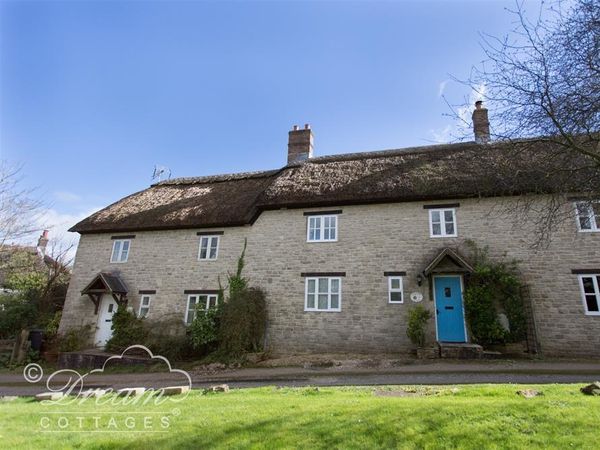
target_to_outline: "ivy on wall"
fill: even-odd
[[[473,340],[481,344],[495,344],[521,341],[525,339],[527,326],[524,312],[522,292],[523,284],[520,279],[517,261],[492,261],[488,256],[488,247],[481,249],[473,242],[468,242],[472,255],[474,270],[469,279],[464,294],[466,318]],[[497,317],[501,311],[505,314],[509,323],[509,330],[504,329]]]

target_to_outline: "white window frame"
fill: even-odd
[[[403,276],[388,276],[388,303],[393,304],[400,304],[404,303],[403,280]],[[400,301],[392,300],[392,293],[396,293],[400,291],[402,300]],[[392,280],[399,280],[400,284],[400,288],[392,288]]]
[[[304,310],[308,312],[341,312],[342,302],[342,277],[315,276],[317,277],[305,277],[305,301]],[[328,289],[327,293],[323,293],[321,294],[327,294],[328,309],[318,309],[318,297],[319,293],[318,288],[318,279],[328,279]],[[315,308],[308,308],[308,301],[309,295],[308,288],[310,279],[315,281],[315,293],[311,294],[315,296]],[[331,308],[331,294],[337,294],[339,299],[338,302],[338,308]],[[338,280],[338,292],[336,293],[332,292],[331,289],[332,280]]]
[[[126,263],[128,259],[129,255],[131,251],[131,239],[114,239],[113,243],[110,261],[112,263]],[[128,243],[126,256],[124,260],[121,260],[123,253],[123,248],[125,243]],[[115,254],[115,250],[118,242],[120,244],[118,254]]]
[[[585,315],[600,316],[600,287],[598,277],[600,277],[600,273],[596,274],[582,274],[578,276],[583,305],[584,307]],[[583,278],[592,278],[594,288],[595,292],[596,300],[599,307],[599,311],[589,311],[586,299],[586,295],[593,295],[591,294],[585,293],[583,282]]]
[[[140,299],[140,303],[138,311],[138,317],[143,317],[147,317],[150,310],[150,307],[152,303],[154,295],[152,294],[141,294]],[[142,309],[147,309],[146,315],[142,316]],[[148,304],[146,305],[143,304],[146,297],[148,300]]]
[[[218,259],[219,248],[220,244],[220,235],[201,235],[199,240],[198,259],[200,261],[214,261]],[[215,256],[214,258],[210,258],[210,250],[212,246],[211,244],[213,239],[217,240]],[[201,254],[202,252],[202,245],[203,239],[207,239],[207,248],[206,257],[202,258]]]
[[[195,304],[194,313],[199,303],[199,297],[206,296],[205,310],[208,310],[210,307],[210,298],[214,298],[216,307],[218,304],[218,294],[199,293],[197,294],[188,294],[186,305],[185,315],[184,320],[184,325],[189,326],[194,319],[195,315],[189,323],[188,321],[190,310],[190,300],[195,297],[194,306]]]
[[[579,201],[574,203],[575,212],[577,228],[579,232],[600,232],[600,224],[597,220],[593,210],[592,203],[600,203],[600,200],[594,200],[592,201]],[[589,229],[585,229],[581,228],[580,216],[579,211],[578,205],[586,203],[588,207],[592,209],[592,214],[589,216],[591,228]]]
[[[456,212],[456,208],[433,208],[428,210],[429,212],[429,221],[430,237],[434,238],[457,237],[458,235],[457,223]],[[446,222],[445,219],[445,211],[452,211],[452,216],[454,228],[454,234],[447,234],[445,227]],[[436,211],[440,213],[440,228],[441,234],[437,235],[433,233],[433,212]]]
[[[307,230],[306,234],[307,242],[311,243],[324,242],[338,242],[339,222],[339,214],[325,214],[323,215],[311,215],[307,216]],[[325,239],[325,218],[335,218],[335,239]],[[311,221],[315,220],[320,218],[319,233],[319,239],[310,239]]]

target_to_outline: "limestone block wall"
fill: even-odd
[[[407,312],[414,305],[409,298],[410,292],[421,292],[424,297],[422,304],[435,312],[428,280],[418,286],[416,277],[443,247],[451,247],[464,252],[464,241],[468,239],[488,248],[491,258],[517,259],[525,282],[529,284],[542,351],[547,355],[600,355],[600,316],[585,316],[577,275],[571,274],[571,269],[600,269],[600,233],[578,233],[575,220],[566,221],[554,235],[548,247],[537,250],[531,248],[535,233],[531,224],[516,223],[512,218],[502,214],[495,199],[466,199],[456,209],[458,238],[430,238],[428,216],[423,202],[264,211],[252,226],[214,229],[222,232],[217,261],[198,261],[199,229],[135,232],[127,263],[110,263],[113,234],[90,234],[81,236],[60,330],[97,321],[91,300],[79,294],[99,271],[118,272],[128,286],[130,304],[137,310],[140,298],[138,290],[157,290],[147,320],[166,317],[171,314],[184,318],[187,299],[184,290],[217,289],[219,275],[224,283],[228,272],[233,272],[245,238],[248,242],[245,274],[252,284],[267,290],[269,311],[268,346],[275,353],[320,352],[404,352],[413,347],[406,335]],[[302,272],[343,272],[341,312],[304,312],[305,281]],[[307,218],[303,212],[339,209],[338,242],[306,243]],[[404,304],[388,304],[388,286],[384,271],[404,271]],[[428,339],[435,342],[435,319],[429,322]]]

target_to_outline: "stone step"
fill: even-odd
[[[444,359],[482,359],[483,355],[483,349],[480,345],[467,343],[450,343],[438,342],[440,349],[440,357]]]

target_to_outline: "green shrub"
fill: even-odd
[[[119,305],[117,311],[113,314],[112,321],[112,328],[113,332],[112,337],[106,342],[106,350],[113,352],[121,352],[131,345],[139,344],[143,345],[146,341],[148,333],[143,323],[143,319],[137,318],[134,313],[129,311],[125,305]]]
[[[49,320],[46,326],[44,331],[44,335],[45,339],[50,340],[54,339],[56,337],[62,316],[62,311],[56,311],[54,315],[51,320]]]
[[[89,344],[92,332],[92,325],[84,325],[86,326],[71,328],[61,335],[57,336],[57,342],[59,351],[64,352],[69,352],[82,350],[84,348]]]
[[[423,347],[425,343],[425,328],[428,321],[431,317],[431,313],[421,305],[417,305],[409,310],[408,319],[407,335],[410,339],[412,343],[419,347]]]
[[[15,337],[22,329],[30,327],[35,323],[37,316],[37,310],[36,306],[22,295],[15,294],[13,295],[4,295],[0,297],[0,303],[2,306],[2,310],[0,310],[0,338],[6,339]]]
[[[245,288],[232,293],[228,301],[223,304],[219,330],[219,346],[221,351],[232,356],[240,355],[244,353],[261,351],[266,327],[267,313],[265,295],[263,290],[256,288]]]
[[[487,249],[478,249],[474,243],[469,243],[474,253],[474,271],[469,278],[464,294],[466,319],[471,333],[475,341],[481,344],[495,344],[509,342],[517,342],[525,339],[527,326],[523,305],[523,299],[521,294],[523,286],[518,276],[518,269],[516,261],[504,262],[490,261],[487,256]],[[510,331],[505,330],[498,320],[498,310],[504,311],[508,319]]]
[[[193,321],[188,328],[188,333],[191,346],[197,350],[206,350],[215,344],[218,339],[219,328],[222,306],[219,302],[216,307],[210,308],[206,310],[203,305],[198,305],[196,311],[196,315]]]

